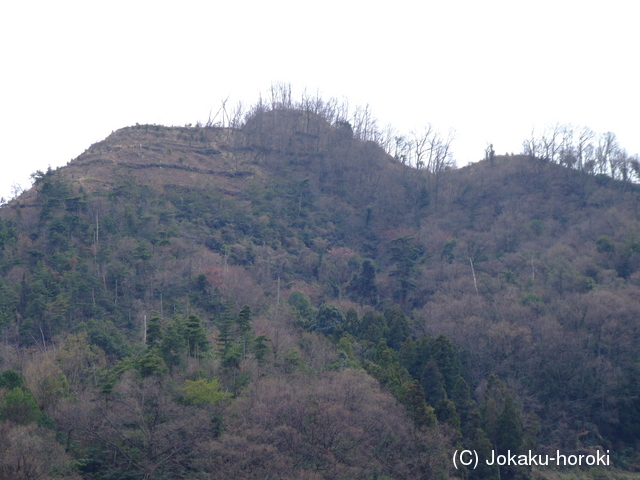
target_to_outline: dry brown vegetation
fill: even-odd
[[[43,479],[54,473],[16,453],[19,449],[59,461],[50,465],[64,478],[328,478],[441,478],[478,473],[450,471],[449,455],[454,447],[498,447],[510,433],[522,447],[576,451],[611,448],[618,468],[638,469],[639,402],[640,195],[637,185],[525,155],[492,158],[461,169],[452,169],[446,140],[436,135],[385,143],[366,114],[350,125],[336,107],[316,101],[306,111],[286,102],[257,106],[244,124],[171,128],[146,125],[119,130],[58,171],[40,172],[32,189],[0,210],[0,371],[15,370],[24,381],[21,391],[0,390],[0,406],[22,395],[24,425],[3,418],[3,474],[14,475],[20,461]],[[409,165],[410,145],[426,145],[433,144],[433,159],[420,150],[421,169]],[[201,404],[184,396],[186,382],[207,382]],[[240,326],[241,305],[250,307],[250,327]],[[187,327],[194,314],[202,324]],[[74,472],[71,458],[82,463]]]

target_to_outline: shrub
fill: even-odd
[[[615,245],[611,238],[604,236],[600,236],[596,241],[596,247],[598,252],[603,253],[613,253],[615,250]]]

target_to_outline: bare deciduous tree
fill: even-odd
[[[577,161],[577,168],[582,171],[586,162],[590,160],[593,149],[591,145],[591,140],[595,137],[595,133],[587,127],[582,127],[578,132],[578,136],[576,140],[575,150],[575,154]]]
[[[60,428],[67,433],[69,439],[76,434],[82,443],[87,442],[101,445],[115,470],[136,472],[146,480],[153,478],[161,470],[169,474],[175,468],[184,468],[196,444],[212,432],[207,427],[210,423],[211,413],[201,408],[179,404],[174,401],[172,392],[154,376],[141,381],[135,377],[134,372],[130,371],[124,374],[124,378],[114,389],[113,395],[109,398],[94,398],[90,395],[82,395],[74,405],[71,401],[61,407],[56,419]]]
[[[55,433],[46,428],[33,425],[16,426],[7,422],[0,424],[0,480],[50,480],[54,478],[63,479],[79,479],[78,475],[73,473],[70,459],[66,454],[63,447],[56,441]]]
[[[616,136],[611,131],[603,134],[599,136],[596,152],[596,165],[598,172],[604,174],[609,173],[614,179],[616,176],[617,165],[615,161],[619,153],[619,147]]]

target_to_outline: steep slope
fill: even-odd
[[[154,395],[178,416],[207,415],[215,419],[207,436],[195,436],[162,475],[194,470],[228,476],[278,470],[294,478],[368,478],[379,473],[399,478],[448,476],[447,447],[581,451],[612,448],[616,465],[634,469],[640,431],[638,398],[640,286],[639,187],[523,156],[497,158],[462,168],[428,172],[400,164],[375,143],[358,141],[347,123],[332,125],[315,113],[285,109],[258,112],[240,129],[140,126],[119,130],[60,170],[37,173],[35,187],[0,210],[0,325],[3,329],[2,369],[14,369],[24,376],[39,405],[69,437],[67,451],[77,458],[90,458],[81,475],[101,479],[100,471],[149,473],[164,461],[139,445],[136,455],[96,440],[131,427],[129,410],[94,410],[90,400],[104,394],[132,400]],[[89,418],[112,417],[112,429],[80,432],[70,415],[69,391],[84,401],[82,409]],[[234,445],[250,446],[254,471],[233,457]],[[392,418],[399,440],[380,446],[372,438],[390,433]],[[167,423],[168,432],[192,431],[193,424]],[[269,401],[288,405],[279,415],[267,413]],[[386,422],[370,427],[382,408],[391,411]],[[498,471],[469,472],[471,478],[497,478]],[[348,421],[350,434],[330,433],[342,421]],[[304,399],[291,392],[283,401],[284,385],[296,385]],[[112,456],[130,455],[129,464],[109,463]],[[195,446],[206,461],[186,455]],[[184,394],[193,381],[205,389]],[[507,468],[499,471],[502,479],[516,474]],[[326,389],[338,389],[337,397],[326,396]],[[75,369],[71,353],[83,359]]]
[[[485,162],[456,171],[448,207],[431,225],[420,230],[425,245],[441,245],[431,250],[433,256],[442,258],[421,270],[420,313],[425,322],[415,326],[418,332],[448,335],[457,346],[472,385],[483,385],[481,380],[494,371],[503,379],[510,379],[526,409],[538,413],[541,443],[575,449],[596,444],[608,445],[619,452],[637,441],[636,410],[637,353],[640,273],[640,246],[637,235],[640,191],[636,185],[614,181],[604,176],[594,177],[539,160],[519,157],[496,159],[494,165]]]
[[[140,126],[118,131],[58,171],[37,172],[35,187],[1,210],[0,323],[3,327],[2,368],[8,380],[0,384],[0,419],[7,434],[2,456],[7,476],[18,474],[20,438],[31,439],[27,452],[35,458],[50,455],[54,432],[66,439],[64,454],[58,451],[57,476],[92,478],[254,478],[258,475],[285,478],[367,478],[384,475],[396,478],[446,478],[450,469],[445,448],[451,441],[434,419],[417,429],[410,413],[364,371],[346,343],[340,352],[308,323],[316,311],[309,303],[308,318],[285,302],[295,284],[318,300],[342,287],[335,260],[356,267],[355,251],[345,245],[365,238],[373,252],[372,231],[356,228],[370,223],[357,206],[364,201],[383,210],[383,189],[362,199],[344,181],[364,183],[372,176],[364,167],[364,158],[377,168],[376,180],[399,168],[377,145],[360,143],[318,117],[294,112],[270,112],[249,122],[244,130]],[[19,416],[10,408],[15,398],[28,398],[32,414]],[[265,407],[277,404],[282,408],[272,415]],[[306,131],[297,130],[304,115]],[[424,399],[413,402],[426,410]],[[82,465],[74,472],[72,458]],[[321,133],[307,131],[314,124]]]

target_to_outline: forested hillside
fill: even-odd
[[[0,478],[169,479],[241,478],[326,479],[548,478],[550,468],[501,467],[455,470],[450,459],[455,448],[472,448],[489,458],[491,450],[585,453],[608,450],[618,471],[639,469],[640,411],[640,188],[626,176],[620,180],[537,155],[496,156],[492,151],[484,161],[456,170],[448,151],[450,141],[428,131],[409,162],[399,138],[394,145],[380,141],[367,115],[360,124],[341,117],[325,104],[256,106],[242,122],[191,127],[136,126],[119,130],[59,170],[34,173],[34,187],[0,208]],[[589,469],[585,478],[606,478],[614,470]]]

